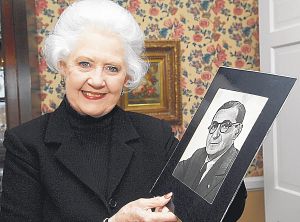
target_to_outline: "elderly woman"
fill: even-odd
[[[60,73],[65,79],[66,96],[56,111],[45,115],[6,132],[4,145],[7,149],[4,171],[0,221],[38,221],[64,221],[96,221],[124,222],[129,221],[176,221],[177,217],[164,206],[171,200],[172,193],[159,197],[151,198],[149,191],[177,143],[168,124],[160,120],[140,114],[124,111],[116,105],[123,91],[137,87],[147,70],[147,65],[140,57],[143,51],[143,34],[132,16],[123,8],[108,0],[86,0],[75,2],[64,11],[51,34],[46,39],[44,52],[46,60],[50,68]],[[242,214],[245,200],[245,190],[243,185],[228,211],[225,221],[234,221]]]

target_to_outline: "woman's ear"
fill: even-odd
[[[126,73],[126,77],[125,77],[123,85],[126,87],[127,87],[128,82],[130,78]]]
[[[65,61],[61,60],[58,62],[58,70],[61,75],[66,76],[67,72],[67,66]]]

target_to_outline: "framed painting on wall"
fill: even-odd
[[[154,40],[145,42],[145,58],[149,63],[149,69],[143,80],[141,85],[135,89],[125,94],[121,97],[120,104],[123,109],[127,111],[131,111],[143,113],[161,119],[163,119],[172,123],[180,124],[182,120],[181,103],[180,76],[180,42],[173,40]]]

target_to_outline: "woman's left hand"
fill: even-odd
[[[170,193],[160,197],[150,198],[149,199],[143,198],[133,201],[127,204],[123,207],[113,216],[109,220],[109,222],[133,222],[131,221],[140,222],[145,222],[143,221],[152,222],[177,222],[177,217],[165,206],[171,199],[172,193]],[[156,209],[153,212],[152,209]]]

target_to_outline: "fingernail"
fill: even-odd
[[[169,193],[164,195],[165,200],[166,199],[170,199],[172,197],[173,193],[171,192]]]

